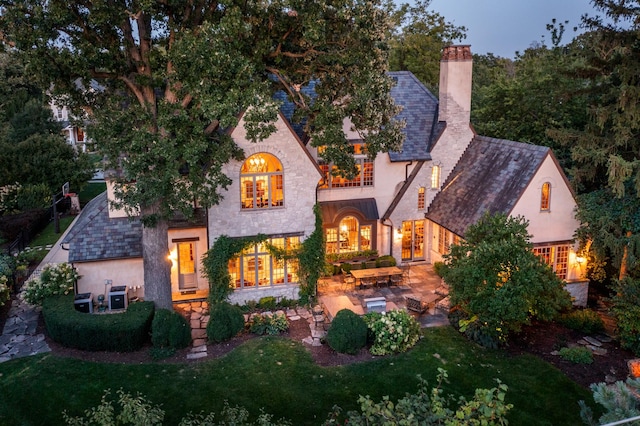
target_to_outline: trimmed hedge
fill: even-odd
[[[336,315],[331,324],[326,336],[326,340],[331,348],[340,353],[355,354],[366,345],[367,341],[368,329],[364,319],[348,309],[341,309]]]
[[[73,295],[47,297],[43,303],[43,316],[47,331],[53,340],[64,346],[89,351],[101,351],[130,352],[140,349],[149,339],[151,323],[154,313],[154,304],[150,302],[138,302],[130,304],[125,312],[108,314],[93,314],[83,313],[75,310]]]
[[[191,329],[190,325],[182,315],[176,312],[165,309],[159,309],[155,311],[152,323],[151,334],[152,343],[154,347],[163,348],[181,349],[187,347],[191,342]]]
[[[210,318],[207,327],[207,336],[209,340],[217,343],[225,341],[230,339],[244,329],[244,317],[241,310],[238,306],[232,305],[227,302],[218,302],[210,307]]]

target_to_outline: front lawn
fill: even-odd
[[[496,377],[508,385],[507,402],[515,405],[508,418],[511,425],[551,425],[580,424],[578,400],[591,400],[590,392],[571,381],[554,367],[532,356],[510,356],[504,352],[484,349],[467,341],[449,326],[424,330],[425,336],[412,351],[398,356],[382,358],[376,361],[339,367],[319,367],[300,343],[279,336],[251,339],[221,359],[191,364],[124,364],[94,363],[47,355],[23,358],[0,364],[0,425],[48,425],[61,423],[61,412],[65,410],[72,415],[81,415],[87,408],[97,406],[105,389],[111,389],[113,394],[119,387],[132,394],[139,392],[166,411],[165,425],[174,425],[189,412],[220,412],[225,399],[232,405],[244,405],[255,418],[262,408],[276,417],[288,418],[296,425],[321,425],[335,403],[348,410],[357,409],[356,401],[359,395],[369,395],[376,401],[388,394],[393,401],[416,390],[418,373],[434,385],[438,366],[449,372],[449,383],[444,387],[446,392],[471,398],[476,387],[492,388]]]

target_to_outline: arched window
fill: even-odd
[[[284,206],[283,175],[283,170],[281,162],[273,155],[266,153],[260,153],[250,156],[243,164],[241,170],[240,184],[241,190],[241,210],[278,208]]]
[[[541,191],[541,195],[540,210],[543,211],[548,211],[550,208],[550,195],[551,185],[549,182],[545,182],[542,186]]]
[[[329,228],[325,230],[327,244],[326,249],[327,253],[341,253],[367,250],[371,250],[372,229],[371,225],[362,225],[357,218],[353,216],[345,216],[339,223],[338,228]]]

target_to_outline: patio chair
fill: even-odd
[[[397,286],[401,284],[403,280],[403,279],[402,275],[398,274],[394,275],[391,275],[390,280],[390,284],[394,286]]]
[[[424,302],[420,299],[414,296],[405,296],[406,306],[408,310],[421,314],[425,312],[428,308],[428,304]]]
[[[406,284],[410,284],[411,283],[410,272],[410,264],[406,263],[399,266],[399,267],[402,271],[402,282]]]
[[[376,278],[376,285],[379,287],[384,287],[388,286],[389,282],[389,276],[385,275],[384,276],[380,276]]]
[[[342,279],[343,286],[343,290],[347,290],[351,289],[356,286],[355,285],[356,279],[349,273],[343,273],[343,281]]]
[[[369,277],[365,278],[361,278],[360,281],[360,288],[371,287],[375,285],[377,283],[376,282],[375,278],[372,278]]]

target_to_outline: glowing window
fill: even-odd
[[[440,185],[440,166],[435,165],[432,167],[431,180],[431,188],[434,189],[438,189]]]
[[[420,187],[418,190],[418,209],[424,209],[425,207],[425,189],[424,187]]]
[[[542,186],[541,191],[541,195],[540,210],[544,211],[548,211],[550,208],[550,195],[551,185],[549,182],[545,182]]]
[[[238,256],[229,261],[228,270],[231,277],[233,286],[238,289],[245,288],[266,287],[298,283],[298,278],[297,272],[298,262],[291,259],[281,259],[272,257],[268,250],[267,245],[262,242],[246,249]],[[300,246],[300,236],[289,236],[291,237],[270,238],[269,243],[278,249],[295,250]]]
[[[284,203],[283,172],[282,164],[275,156],[265,153],[260,153],[250,156],[243,164],[241,170],[240,184],[241,192],[241,209],[246,210],[258,210],[283,207]]]

